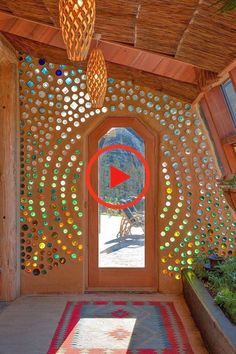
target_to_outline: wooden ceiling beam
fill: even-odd
[[[171,78],[175,80],[190,83],[197,82],[196,73],[196,67],[190,64],[185,63],[169,57],[142,50],[130,46],[104,41],[99,41],[99,46],[102,50],[107,61],[117,64],[125,65],[128,67],[154,74],[155,74]],[[0,31],[25,38],[58,48],[65,49],[65,46],[61,34],[61,30],[55,27],[45,24],[17,17],[5,12],[0,12]],[[93,48],[96,44],[95,39],[92,43],[91,48]]]
[[[118,79],[127,80],[131,80],[135,85],[144,86],[149,88],[155,90],[165,93],[169,95],[192,103],[200,92],[199,86],[197,84],[181,82],[176,80],[146,72],[125,66],[111,63],[108,62],[108,71],[110,76]]]
[[[187,83],[179,81],[173,79],[150,73],[123,65],[107,62],[107,67],[109,76],[119,80],[132,81],[136,85],[148,87],[160,91],[169,95],[189,102],[193,102],[200,92],[198,84],[192,83]],[[8,41],[14,45],[17,50],[30,54],[35,57],[41,58],[45,58],[47,62],[52,62],[54,63],[71,65],[85,69],[86,69],[86,62],[78,63],[71,63],[68,59],[67,54],[65,49],[53,47],[48,45],[7,33],[4,34]]]
[[[18,60],[17,59],[17,55],[16,48],[10,43],[6,40],[5,36],[0,33],[0,54],[1,52],[0,60],[0,64],[9,64],[9,63],[13,64],[17,64]]]

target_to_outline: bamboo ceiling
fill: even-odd
[[[96,0],[96,16],[95,33],[102,34],[103,48],[106,60],[118,64],[122,64],[134,69],[143,77],[142,71],[166,77],[192,85],[190,94],[184,93],[187,99],[191,100],[200,92],[196,88],[196,84],[202,86],[202,77],[204,82],[205,78],[214,78],[236,59],[236,11],[223,14],[219,12],[220,4],[215,0],[100,0]],[[8,34],[8,39],[19,49],[27,46],[35,49],[42,42],[41,52],[45,48],[51,46],[50,55],[53,60],[53,51],[56,59],[58,52],[57,47],[65,50],[57,33],[59,26],[58,0],[0,0],[0,30]],[[3,16],[12,16],[12,22],[8,18],[1,19],[1,11]],[[32,21],[30,27],[26,21]],[[31,39],[31,44],[24,42]],[[24,21],[16,24],[17,20]],[[62,57],[65,53],[59,52]],[[119,55],[116,53],[119,48]],[[15,35],[19,36],[16,40]],[[57,40],[59,45],[55,44]]]
[[[198,66],[204,69],[219,72],[229,65],[236,55],[236,12],[221,14],[218,10],[221,5],[215,0],[127,0],[96,0],[97,11],[95,32],[102,34],[102,39],[130,45],[142,49],[164,54]],[[0,9],[16,16],[52,25],[58,28],[58,0],[16,0],[12,1],[0,0]]]

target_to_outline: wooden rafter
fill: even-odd
[[[168,77],[180,81],[192,83],[196,81],[195,67],[165,56],[147,52],[139,49],[116,43],[113,43],[101,40],[98,45],[102,50],[106,60],[118,64],[120,64],[140,70],[159,75]],[[62,38],[60,29],[41,23],[24,19],[8,14],[0,12],[0,31],[15,35],[55,47],[65,49],[65,46]],[[93,40],[92,47],[96,45],[96,41]]]
[[[192,103],[199,93],[199,89],[198,84],[181,82],[176,80],[129,67],[111,62],[107,62],[107,67],[109,76],[118,79],[130,81],[137,85],[144,86],[157,90]],[[17,36],[11,34],[5,33],[6,38],[14,45],[17,50],[25,52],[37,57],[44,57],[47,61],[60,64],[64,63],[65,64],[72,65],[72,63],[68,59],[65,49],[54,47]],[[73,63],[73,65],[85,69],[87,63],[83,62],[81,63]]]

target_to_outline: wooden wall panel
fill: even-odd
[[[0,54],[1,58],[0,65],[0,133],[1,137],[0,142],[0,236],[0,261],[1,285],[0,300],[9,301],[14,300],[20,293],[20,251],[19,228],[19,158],[19,131],[18,127],[19,123],[18,67],[15,53],[12,51],[10,56],[10,46],[0,38]]]

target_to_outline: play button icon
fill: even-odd
[[[130,176],[119,169],[113,166],[110,166],[110,188],[113,188],[130,179]]]
[[[145,195],[149,187],[150,179],[150,170],[147,162],[141,153],[135,149],[129,146],[118,144],[114,144],[116,145],[107,146],[97,151],[92,157],[89,161],[86,171],[86,183],[90,194],[95,200],[97,202],[107,208],[116,209],[124,209],[128,208],[141,201]],[[126,151],[136,156],[140,160],[144,167],[145,173],[145,184],[140,194],[136,196],[133,200],[123,204],[114,204],[101,199],[97,193],[96,186],[92,184],[92,180],[97,181],[92,172],[92,167],[97,161],[101,155],[109,151],[113,151],[114,150],[121,150]],[[109,187],[110,189],[114,188],[122,183],[123,183],[131,178],[129,175],[112,165],[110,165],[110,182]],[[94,176],[91,181],[91,175]]]

